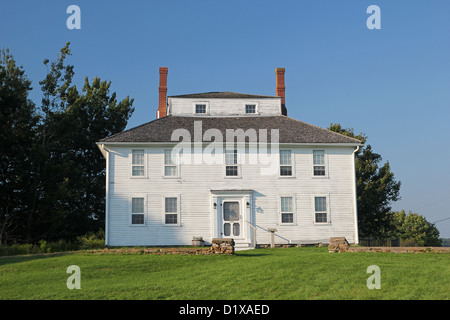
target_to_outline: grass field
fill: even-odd
[[[254,300],[355,299],[448,300],[450,296],[450,255],[430,253],[419,254],[371,253],[328,253],[327,248],[278,248],[241,251],[232,256],[224,255],[208,256],[116,254],[71,253],[59,256],[0,257],[0,299],[89,299],[109,299],[198,300],[238,300],[249,299]],[[79,266],[81,273],[81,289],[68,290],[66,283],[69,276],[66,271],[70,264]],[[366,271],[370,265],[377,265],[381,271],[381,289],[368,290],[366,282],[370,275]]]

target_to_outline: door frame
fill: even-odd
[[[236,240],[238,239],[240,240],[244,238],[243,231],[245,221],[243,221],[243,209],[244,211],[242,200],[241,198],[226,198],[221,201],[221,205],[218,208],[218,221],[220,225],[219,229],[221,237],[226,238],[232,238]],[[239,228],[240,228],[238,236],[234,236],[234,230],[233,226],[236,221],[232,222],[227,222],[230,223],[230,235],[228,236],[225,235],[224,225],[226,222],[224,218],[225,210],[225,203],[238,203],[239,207],[239,218],[236,223],[239,223]]]
[[[252,235],[253,231],[250,226],[246,221],[248,221],[253,224],[254,223],[253,218],[254,217],[253,210],[253,190],[211,190],[211,231],[212,238],[231,238],[246,242],[251,243]],[[233,236],[227,237],[223,235],[223,202],[239,202],[240,210],[240,236],[234,238]]]

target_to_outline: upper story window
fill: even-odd
[[[228,177],[232,176],[237,177],[238,175],[238,171],[237,150],[235,149],[233,150],[226,150],[225,156],[226,170],[226,176]]]
[[[256,112],[256,105],[254,104],[246,104],[245,107],[245,113],[248,114],[255,114]]]
[[[145,154],[143,149],[133,149],[132,152],[132,176],[135,177],[144,177],[145,175],[145,167],[144,162]]]
[[[196,104],[195,107],[195,113],[198,114],[206,114],[207,107],[206,104]]]
[[[291,150],[280,150],[280,176],[292,176],[292,157]]]
[[[177,159],[172,156],[172,150],[164,150],[164,176],[167,177],[177,177],[178,173],[177,163]]]
[[[326,175],[325,158],[324,150],[314,150],[313,153],[313,175],[316,176],[324,176]]]
[[[292,157],[291,150],[280,150],[280,176],[292,176]]]

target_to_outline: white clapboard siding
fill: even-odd
[[[145,150],[145,178],[131,178],[131,158],[132,146],[109,146],[110,154],[109,158],[108,219],[108,246],[124,246],[143,245],[147,246],[168,245],[189,245],[194,236],[202,236],[208,243],[213,236],[212,224],[215,212],[212,207],[212,197],[211,190],[253,190],[249,217],[257,227],[257,243],[270,243],[270,234],[262,229],[277,228],[275,243],[288,243],[292,241],[319,242],[326,241],[333,236],[345,236],[350,243],[355,242],[355,208],[353,151],[354,147],[343,146],[314,148],[307,146],[292,146],[294,177],[285,178],[274,175],[261,175],[260,165],[244,163],[240,167],[240,178],[225,178],[225,165],[221,164],[207,165],[181,164],[179,178],[163,178],[164,148],[159,146],[135,147]],[[145,226],[130,226],[130,199],[133,195],[145,197]],[[163,202],[164,196],[174,196],[178,198],[180,225],[164,225]],[[281,225],[280,220],[280,208],[279,203],[281,195],[292,195],[295,200],[295,223],[291,225]],[[328,199],[330,223],[325,225],[314,224],[314,195],[326,195]],[[312,177],[312,149],[326,150],[327,176],[323,178]]]
[[[168,105],[169,115],[182,116],[189,116],[195,114],[195,104],[206,104],[206,116],[224,116],[245,115],[245,104],[251,104],[256,105],[256,114],[261,115],[281,115],[281,100],[278,98],[250,99],[221,99],[215,98],[203,99],[181,98],[174,98],[168,97]]]

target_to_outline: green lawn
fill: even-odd
[[[0,258],[0,299],[174,299],[215,299],[232,300],[252,299],[256,300],[267,299],[424,299],[442,300],[450,298],[450,254],[422,254],[370,253],[328,253],[327,248],[279,248],[275,249],[262,249],[239,252],[232,256],[222,255],[207,256],[115,254],[98,255],[85,253],[77,253],[58,256],[45,256]],[[66,283],[69,276],[66,272],[69,265],[78,265],[81,271],[81,289],[68,290]],[[366,282],[369,276],[366,272],[369,265],[378,265],[381,271],[381,289],[367,289]]]

